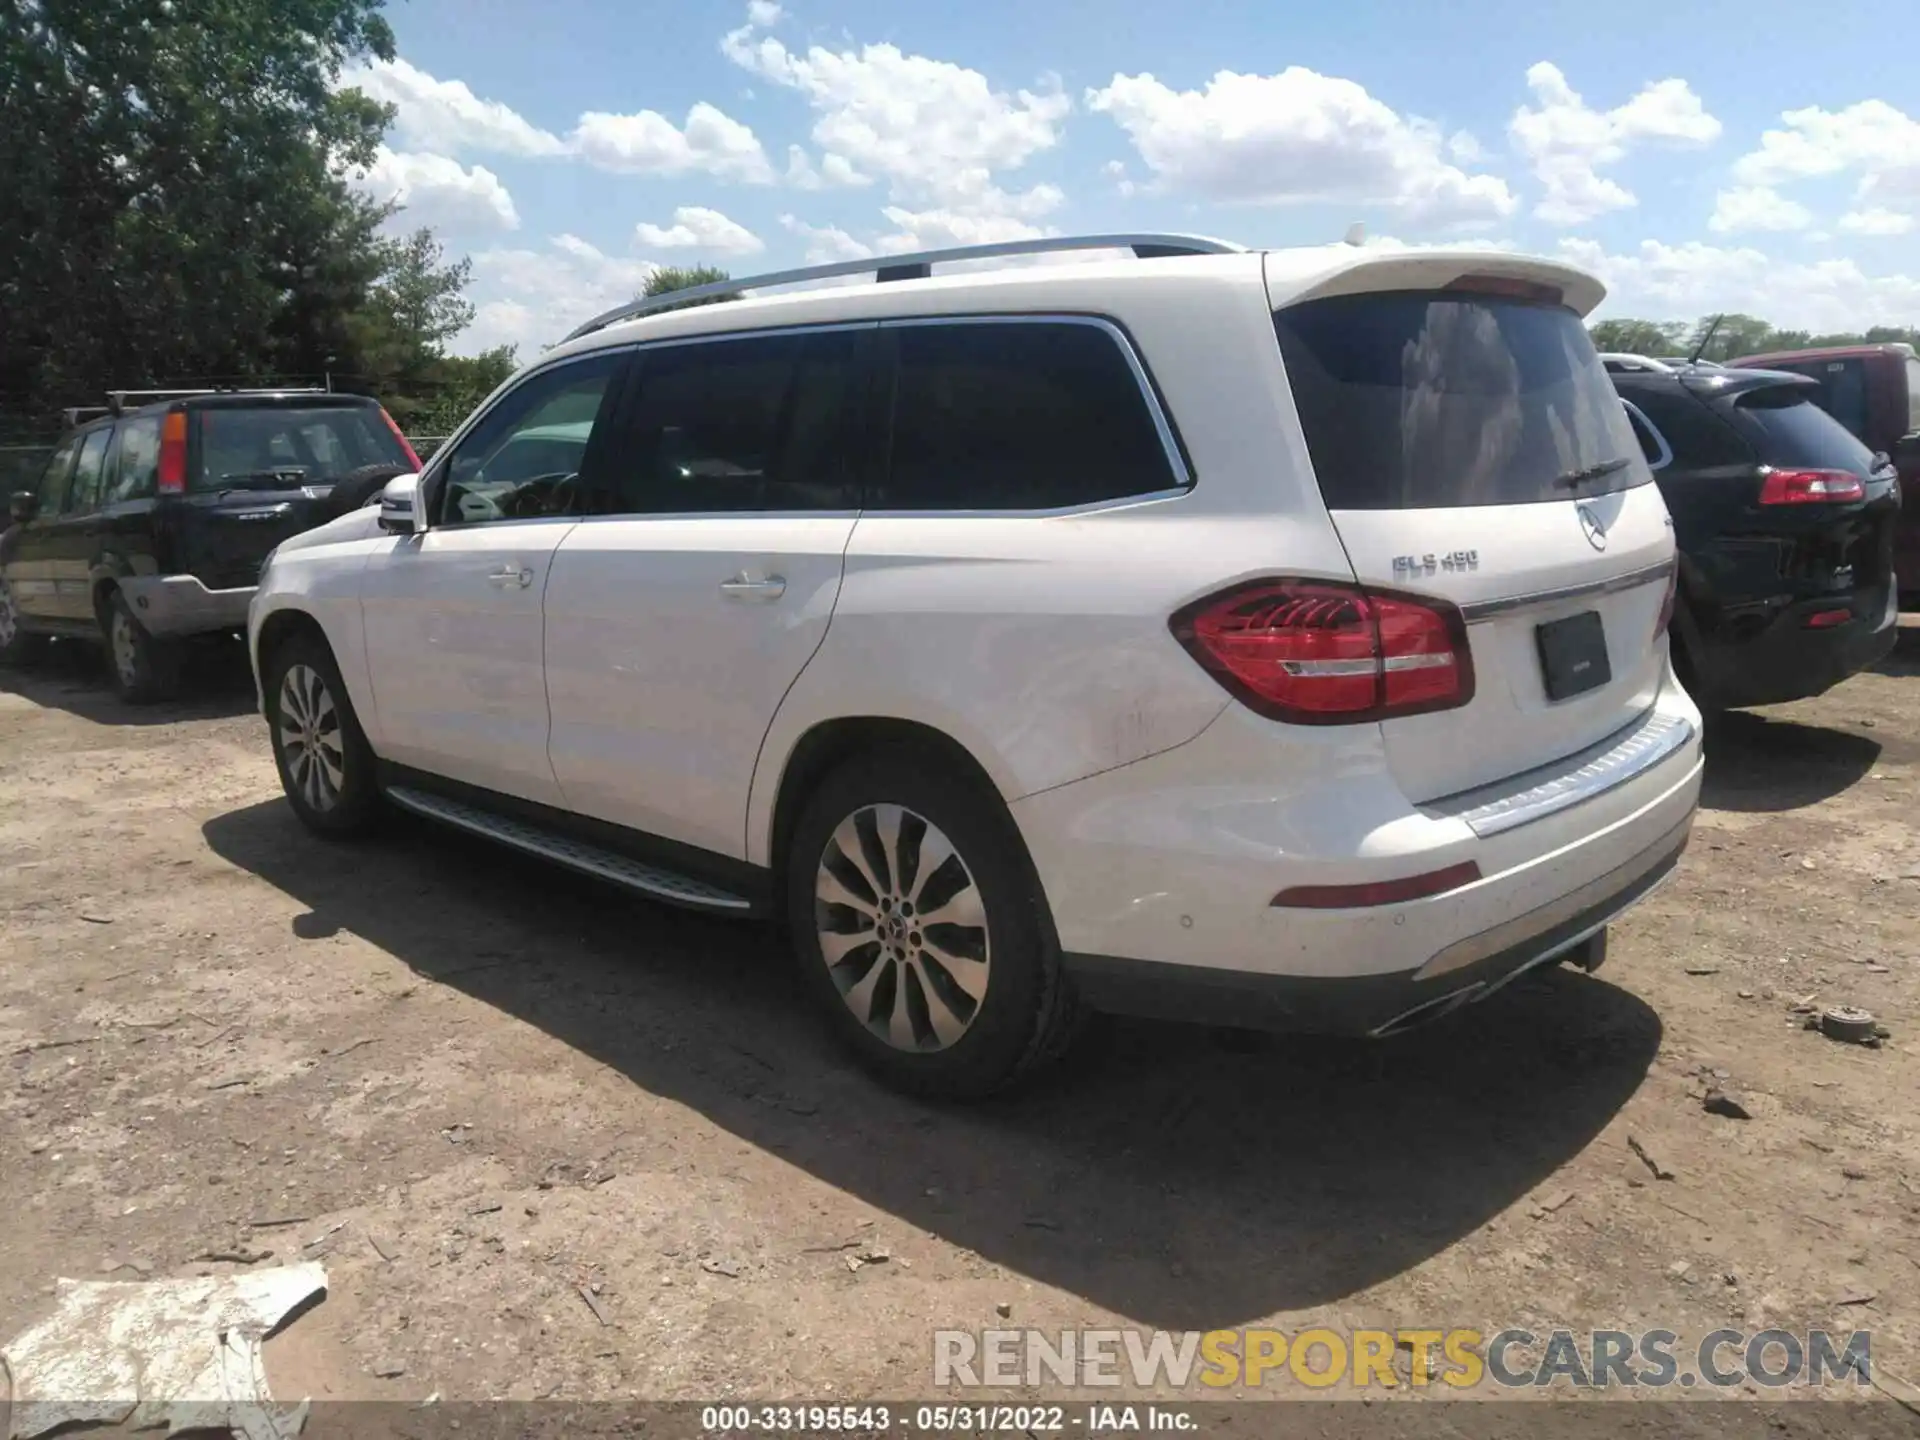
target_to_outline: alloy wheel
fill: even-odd
[[[303,800],[316,812],[329,811],[338,805],[345,780],[345,759],[339,711],[324,677],[310,665],[294,664],[284,675],[279,693],[278,738],[289,776]]]
[[[822,957],[845,1004],[870,1033],[897,1050],[918,1052],[943,1051],[959,1041],[976,1019],[990,983],[991,957],[986,912],[973,873],[947,835],[921,815],[898,805],[867,806],[846,817],[830,836],[818,863],[815,891],[816,931]]]

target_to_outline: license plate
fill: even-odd
[[[1612,679],[1601,616],[1597,611],[1588,611],[1536,627],[1536,640],[1542,667],[1546,696],[1551,701],[1561,701],[1606,685]]]

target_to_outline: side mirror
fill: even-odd
[[[418,503],[420,482],[418,473],[393,477],[382,491],[379,503],[378,524],[388,534],[406,534],[415,533],[426,530],[425,518]]]
[[[9,498],[9,516],[14,523],[23,524],[36,518],[39,506],[38,495],[31,491],[16,491]]]

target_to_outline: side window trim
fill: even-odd
[[[846,333],[855,335],[846,412],[841,416],[842,431],[853,453],[849,467],[853,494],[846,505],[828,509],[776,509],[662,511],[589,513],[580,517],[583,524],[604,521],[849,517],[863,513],[864,496],[871,487],[870,458],[874,453],[869,423],[872,379],[880,368],[873,345],[862,343],[858,336],[878,333],[880,322],[863,320],[718,332],[649,341],[630,347],[632,354],[615,408],[607,414],[608,443],[630,448],[634,425],[642,407],[649,353],[727,343]]]
[[[1090,513],[1189,494],[1195,482],[1183,445],[1150,374],[1126,330],[1110,317],[1070,312],[1033,312],[1012,314],[953,314],[883,319],[877,325],[882,332],[912,328],[972,325],[1073,324],[1100,330],[1115,345],[1134,380],[1158,438],[1174,483],[1163,489],[1066,506],[1046,508],[1001,507],[958,510],[932,510],[869,508],[865,514],[934,517],[945,515],[1047,517]],[[885,378],[881,397],[886,407],[875,428],[884,443],[880,452],[883,465],[891,450],[891,431],[898,378],[898,351],[888,346],[884,359]]]
[[[1648,462],[1650,471],[1657,472],[1672,463],[1674,457],[1672,449],[1665,436],[1637,405],[1623,398],[1620,402],[1632,418],[1654,441],[1658,449],[1657,458]]]
[[[626,403],[633,378],[636,344],[588,349],[554,359],[504,383],[487,402],[477,409],[442,443],[422,468],[415,501],[428,517],[427,529],[468,528],[461,524],[448,525],[438,513],[453,458],[471,435],[527,387],[560,369],[612,359],[617,367],[604,393],[582,461],[582,476],[606,453],[607,438]],[[532,517],[484,522],[488,524],[548,523],[561,519],[573,523],[588,517],[577,515]]]

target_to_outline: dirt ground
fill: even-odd
[[[49,1311],[54,1280],[228,1272],[249,1255],[325,1261],[328,1298],[268,1345],[277,1392],[328,1398],[927,1398],[933,1333],[940,1326],[1431,1327],[1870,1329],[1880,1379],[1911,1397],[1920,1361],[1920,627],[1886,664],[1816,701],[1727,718],[1711,730],[1704,810],[1678,878],[1614,929],[1609,964],[1594,978],[1557,970],[1442,1025],[1386,1045],[1260,1042],[1147,1023],[1110,1027],[1029,1096],[968,1111],[931,1108],[880,1091],[830,1049],[761,933],[653,907],[451,835],[403,823],[369,846],[329,846],[306,835],[284,806],[240,658],[214,663],[193,702],[147,711],[119,705],[80,650],[0,685],[0,1341]],[[1848,1046],[1805,1031],[1796,1005],[1864,1005],[1892,1031],[1881,1049]],[[1702,1108],[1708,1085],[1737,1094],[1752,1118],[1726,1119]]]

